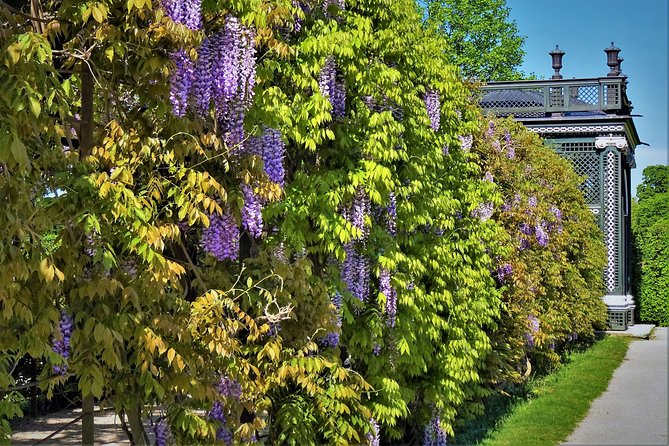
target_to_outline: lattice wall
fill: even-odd
[[[620,161],[620,155],[615,149],[604,153],[604,169],[605,173],[604,186],[604,203],[605,207],[604,218],[604,228],[605,242],[607,249],[607,263],[604,274],[605,284],[608,292],[610,293],[616,290],[620,285],[619,269],[620,261],[620,189],[619,191],[620,177],[619,169]]]
[[[578,174],[586,177],[585,181],[581,184],[581,189],[584,193],[587,203],[591,205],[600,205],[601,187],[601,171],[598,153],[596,151],[594,142],[564,142],[558,145],[558,153],[571,162],[575,170]]]

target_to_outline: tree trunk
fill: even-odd
[[[83,396],[82,405],[82,445],[87,446],[94,444],[95,437],[94,420],[94,398],[92,394]]]
[[[137,408],[127,409],[126,412],[127,416],[135,446],[146,446],[149,444],[148,440],[148,436],[145,430],[142,421],[141,410],[138,405]]]

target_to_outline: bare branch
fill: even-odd
[[[36,22],[48,23],[52,21],[52,18],[46,18],[36,17],[29,14],[25,13],[18,9],[13,7],[5,2],[0,0],[0,6],[1,6],[18,15],[22,17],[30,20]]]

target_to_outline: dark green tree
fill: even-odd
[[[438,28],[448,45],[444,50],[451,62],[459,67],[463,76],[485,81],[518,79],[523,74],[517,71],[525,53],[522,48],[525,38],[520,35],[516,23],[509,18],[510,9],[506,5],[505,0],[426,0],[425,5],[428,25]]]
[[[657,194],[669,192],[669,166],[661,165],[647,166],[643,172],[643,181],[637,188],[637,200],[641,201],[649,198]]]
[[[634,247],[633,253],[635,273],[633,279],[634,293],[638,300],[639,308],[639,316],[642,321],[660,324],[664,326],[669,325],[669,166],[656,165],[645,168],[643,174],[643,180],[637,189],[637,202],[634,206],[632,224]]]

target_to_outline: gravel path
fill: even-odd
[[[69,424],[81,414],[81,409],[73,409],[55,413],[42,417],[22,419],[14,427],[14,434],[11,440],[11,445],[34,445],[38,446],[67,445],[81,445],[81,421]],[[121,427],[120,421],[112,409],[101,413],[96,406],[95,430],[96,445],[131,445]],[[45,441],[48,436],[60,428],[68,425],[64,430]],[[147,431],[153,443],[152,430],[147,427]]]
[[[655,445],[667,446],[668,442],[668,338],[668,328],[656,328],[651,340],[637,340],[631,343],[626,356],[620,367],[616,370],[606,391],[594,401],[587,416],[563,445],[633,445],[638,446]]]

